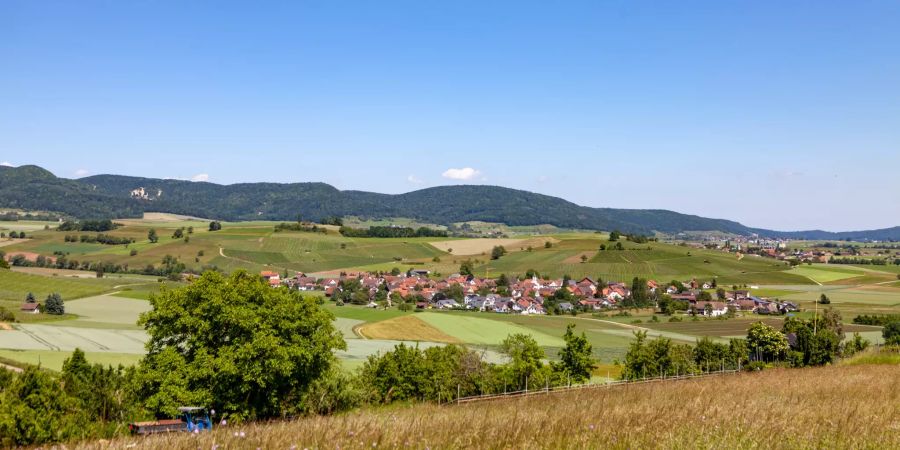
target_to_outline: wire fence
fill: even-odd
[[[603,383],[591,383],[552,387],[548,386],[538,389],[516,391],[494,394],[486,394],[474,396],[463,397],[459,397],[453,402],[446,403],[447,405],[468,403],[543,395],[548,395],[552,393],[569,392],[582,390],[605,389],[626,385],[634,385],[670,381],[704,378],[738,373],[742,370],[730,369],[719,370],[719,371],[680,375],[662,376],[629,380],[620,380],[610,381]]]

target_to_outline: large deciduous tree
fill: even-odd
[[[570,375],[572,380],[576,382],[583,382],[590,379],[591,373],[595,366],[592,354],[592,346],[588,341],[584,332],[576,336],[574,332],[575,324],[569,324],[563,338],[566,343],[565,347],[559,352],[559,357],[566,372]]]
[[[294,412],[301,408],[300,400],[311,384],[330,369],[335,361],[333,350],[347,348],[343,339],[332,323],[334,317],[313,298],[303,298],[296,292],[283,288],[273,289],[258,276],[237,270],[229,278],[215,272],[207,272],[191,285],[177,289],[164,289],[150,299],[153,309],[143,314],[138,322],[148,331],[147,355],[139,364],[136,377],[138,389],[149,409],[158,415],[174,415],[177,407],[190,404],[208,406],[229,416],[248,419],[274,417]]]
[[[545,356],[544,350],[540,347],[531,335],[518,333],[510,335],[501,343],[501,352],[508,357],[510,361],[507,367],[510,373],[510,378],[520,389],[526,387],[529,378],[543,368],[543,363],[542,361]]]
[[[789,349],[788,341],[784,334],[762,322],[756,322],[749,327],[747,336],[748,348],[750,356],[757,360],[769,361],[782,359],[786,356]]]

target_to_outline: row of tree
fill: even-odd
[[[367,229],[341,226],[339,230],[342,235],[346,237],[354,237],[363,238],[367,237],[382,238],[403,238],[426,237],[447,237],[448,233],[443,230],[438,230],[425,227],[421,227],[416,229],[409,227],[375,226],[371,226]]]
[[[108,245],[127,245],[135,242],[134,238],[109,235],[109,234],[100,233],[96,235],[66,235],[63,240],[68,243],[70,242],[75,243],[75,242],[88,243],[98,243]]]
[[[319,226],[318,224],[305,222],[288,223],[282,222],[274,226],[274,232],[289,231],[309,232],[320,233],[327,233],[327,228]]]
[[[119,226],[111,220],[107,219],[101,220],[79,220],[81,221],[69,220],[65,221],[58,226],[56,230],[65,232],[74,231],[83,231],[104,232],[116,229]]]
[[[176,257],[169,255],[164,255],[160,265],[148,264],[142,267],[133,267],[126,264],[119,264],[108,261],[80,261],[68,258],[66,254],[58,252],[55,260],[44,256],[40,255],[32,262],[22,255],[14,255],[8,263],[13,266],[30,267],[40,267],[97,272],[98,277],[106,273],[122,273],[148,275],[168,278],[174,280],[180,280],[183,273],[200,273],[188,267]],[[200,271],[218,271],[217,266],[203,266]],[[0,266],[7,265],[3,257],[4,253],[0,250]],[[132,256],[136,255],[136,250],[132,250]]]

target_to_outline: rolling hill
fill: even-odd
[[[60,178],[37,166],[15,167],[0,167],[0,207],[53,211],[81,218],[138,217],[145,211],[164,212],[233,221],[246,220],[296,220],[299,215],[308,220],[319,220],[329,216],[404,217],[440,224],[470,221],[498,222],[514,226],[548,224],[563,228],[624,231],[631,233],[714,231],[745,235],[756,233],[764,236],[821,239],[863,239],[900,240],[900,227],[879,230],[837,233],[821,231],[784,232],[751,228],[733,221],[707,218],[664,210],[621,209],[584,207],[556,197],[501,187],[468,185],[434,187],[397,195],[355,191],[342,191],[324,183],[248,183],[221,185],[215,183],[109,175],[100,175],[74,180]]]

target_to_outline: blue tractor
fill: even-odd
[[[200,407],[179,407],[180,417],[177,419],[152,421],[148,422],[138,422],[129,424],[129,428],[133,434],[145,435],[152,434],[174,432],[204,432],[212,429],[212,425],[211,414],[206,408]]]

